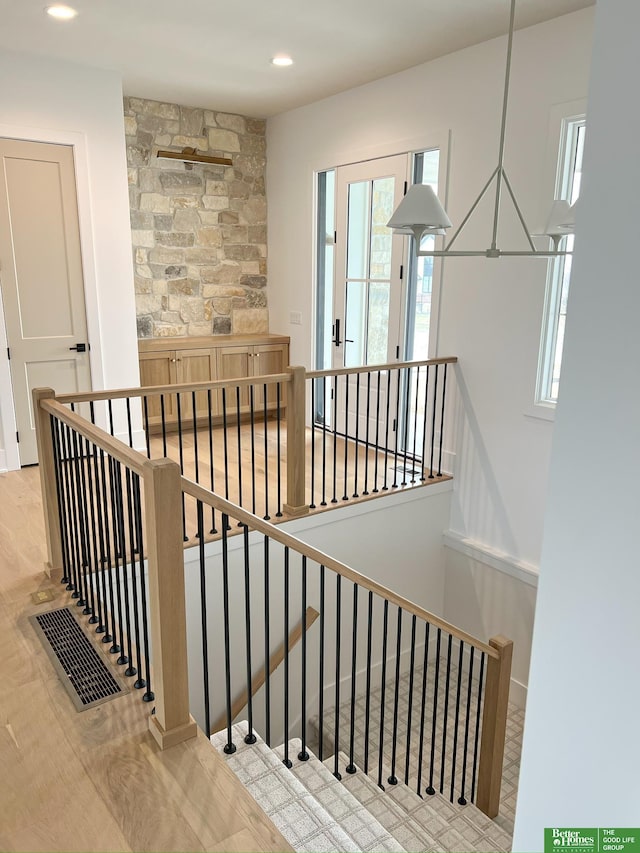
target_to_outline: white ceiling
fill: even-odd
[[[74,62],[118,70],[122,74],[125,94],[261,117],[267,117],[359,85],[505,33],[508,27],[509,0],[285,0],[87,0],[65,0],[80,12],[77,18],[67,23],[52,20],[43,10],[47,0],[0,0],[0,47],[66,59]],[[592,5],[596,0],[517,0],[516,27],[524,27]],[[292,55],[296,63],[291,68],[274,68],[269,59],[281,51]]]

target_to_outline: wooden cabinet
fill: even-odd
[[[245,335],[162,339],[144,339],[139,341],[140,374],[142,387],[197,383],[283,373],[289,365],[289,337],[276,335]],[[167,428],[174,428],[177,423],[177,399],[175,394],[167,393],[164,397],[164,417]],[[158,428],[163,423],[160,396],[148,398],[149,427]],[[196,413],[198,421],[207,421],[209,404],[207,391],[198,391],[196,395]],[[180,412],[184,424],[186,418],[192,424],[193,414],[193,395],[182,393],[180,397]],[[211,414],[217,423],[221,415],[221,391],[211,394]],[[244,414],[250,412],[250,391],[243,387],[240,391],[240,413]],[[254,408],[262,410],[264,397],[263,385],[258,385],[254,392]],[[269,386],[267,395],[268,407],[275,408],[277,399],[276,386]],[[234,390],[227,392],[227,406],[235,411],[236,397]],[[285,394],[282,388],[281,407],[285,406]]]

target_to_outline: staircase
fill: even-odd
[[[375,851],[394,853],[409,851],[510,851],[511,835],[470,804],[463,807],[451,803],[438,793],[423,799],[404,784],[388,785],[384,791],[358,768],[351,774],[342,772],[349,762],[347,755],[339,753],[340,781],[333,775],[333,756],[323,763],[308,749],[308,760],[300,760],[301,740],[293,739],[288,742],[288,757],[291,767],[285,766],[285,746],[270,749],[258,736],[254,744],[245,744],[248,727],[245,721],[233,726],[233,740],[237,750],[229,756],[223,752],[228,737],[226,731],[212,735],[211,742],[293,848],[298,851]]]

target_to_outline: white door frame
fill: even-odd
[[[102,359],[97,280],[93,234],[87,144],[85,134],[77,132],[0,124],[0,137],[35,142],[66,145],[73,149],[84,290],[92,384],[94,388],[104,388],[104,376]],[[7,333],[0,292],[0,403],[0,418],[5,451],[0,450],[0,472],[20,469],[19,447],[16,438],[16,421],[9,361],[7,354]]]
[[[440,152],[438,186],[439,184],[439,198],[443,200],[446,209],[449,192],[449,164],[451,149],[451,129],[436,128],[413,136],[386,140],[368,145],[359,145],[347,150],[337,151],[320,160],[315,158],[308,163],[313,182],[310,187],[312,200],[311,207],[312,220],[310,226],[312,235],[310,264],[309,268],[312,272],[311,316],[312,320],[311,350],[309,354],[309,363],[315,365],[317,326],[317,237],[316,232],[318,173],[371,160],[402,154],[408,154],[438,148]],[[442,259],[436,257],[434,264],[432,303],[431,314],[432,324],[429,343],[429,358],[436,358],[439,354],[439,341],[443,263]],[[404,325],[404,307],[401,320]],[[306,415],[309,419],[310,408]]]

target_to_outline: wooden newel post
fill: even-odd
[[[145,530],[148,557],[151,640],[153,655],[153,690],[155,694],[155,713],[149,720],[150,731],[162,749],[167,748],[195,736],[197,732],[196,725],[189,713],[188,673],[183,542],[182,538],[180,469],[176,463],[166,459],[145,461],[143,476],[144,481]]]
[[[486,679],[476,803],[477,807],[489,817],[493,818],[498,814],[500,798],[511,671],[513,642],[501,635],[489,639],[489,644],[499,652],[499,658],[489,658]]]
[[[40,407],[40,400],[55,399],[55,391],[50,388],[34,388],[32,392],[33,413],[35,424],[43,509],[47,548],[47,561],[45,565],[45,572],[50,577],[58,573],[62,574],[63,564],[60,521],[53,442],[51,428],[51,416]]]
[[[287,404],[287,499],[283,509],[288,515],[301,516],[309,513],[309,507],[306,502],[306,455],[305,432],[306,388],[306,372],[304,367],[295,366],[288,369],[292,376],[292,380],[289,384]]]

